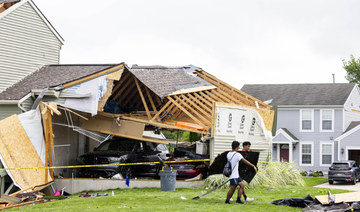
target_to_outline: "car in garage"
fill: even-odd
[[[335,180],[336,181],[351,182],[354,186],[360,177],[360,169],[357,163],[353,160],[347,160],[345,161],[339,161],[333,162],[329,168],[328,176],[328,180],[329,184],[333,184]]]
[[[94,151],[85,154],[79,157],[78,160],[81,164],[88,165],[95,165],[128,163],[151,162],[160,162],[160,160],[167,160],[168,158],[169,150],[165,144],[161,144],[130,139],[119,137],[115,137],[104,142],[94,149]],[[128,178],[141,177],[157,177],[161,164],[146,164],[148,165],[122,166],[113,165],[115,166],[93,167],[80,169],[77,176],[79,177],[92,178],[110,178],[119,173],[121,174],[123,178],[130,177]]]
[[[161,161],[172,161],[173,163],[169,164],[173,169],[177,171],[177,179],[186,179],[194,177],[201,173],[206,177],[207,167],[203,162],[178,163],[175,161],[181,161],[193,159],[202,159],[205,157],[183,148],[175,148],[174,153],[170,155],[167,145],[130,139],[119,137],[113,137],[113,138],[102,143],[91,152],[81,155],[78,159],[79,163],[85,165],[95,165],[114,164],[114,166],[90,167],[81,168],[77,173],[77,177],[84,178],[111,178],[119,173],[124,178],[146,177],[155,178],[159,178],[158,174],[162,167]],[[133,165],[129,166],[119,166],[115,164],[128,163],[140,163],[143,162],[161,162],[156,164]]]

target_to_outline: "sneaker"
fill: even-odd
[[[251,202],[255,199],[251,198],[246,198],[245,201],[247,202]]]
[[[244,202],[240,200],[237,200],[236,203],[239,204],[244,204]]]
[[[230,204],[230,202],[231,201],[227,200],[226,199],[225,204]]]

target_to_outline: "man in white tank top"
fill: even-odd
[[[231,176],[230,174],[229,178],[230,182],[230,186],[225,203],[230,205],[230,200],[232,196],[236,189],[237,185],[239,185],[240,186],[238,190],[238,196],[236,202],[236,203],[243,204],[242,200],[241,202],[241,197],[244,191],[244,183],[240,176],[239,175],[238,169],[239,163],[241,160],[246,164],[249,166],[252,166],[255,170],[257,173],[257,168],[252,164],[250,162],[243,158],[241,154],[236,151],[239,151],[240,143],[237,141],[233,141],[232,144],[232,151],[230,151],[227,155],[227,160],[230,161],[232,170]]]

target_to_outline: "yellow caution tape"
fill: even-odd
[[[139,163],[131,163],[111,164],[104,164],[88,165],[84,165],[66,166],[62,166],[42,167],[33,167],[13,168],[0,168],[0,170],[18,170],[37,169],[60,169],[79,168],[84,168],[99,167],[118,166],[128,166],[141,165],[160,164],[160,162],[143,162]],[[196,162],[200,162],[211,161],[215,159],[199,159],[198,160],[194,160],[174,161],[164,161],[164,163],[172,164],[175,163],[181,163]],[[269,162],[264,162],[260,161],[257,163],[267,163]]]

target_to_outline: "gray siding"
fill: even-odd
[[[0,92],[17,82],[29,74],[35,71],[45,64],[59,64],[59,53],[62,44],[35,10],[29,2],[24,3],[20,2],[21,6],[20,6],[4,17],[0,19],[0,36],[1,40],[0,53]],[[17,5],[12,6],[17,7]]]
[[[1,120],[10,116],[14,114],[20,114],[22,111],[18,108],[17,104],[6,105],[4,104],[0,104],[0,120]]]
[[[348,159],[348,155],[346,150],[351,149],[359,149],[360,151],[360,130],[357,130],[357,131],[347,136],[342,140],[340,142],[340,149],[344,148],[344,153],[341,153],[340,151],[340,160],[346,160]]]
[[[300,132],[300,109],[298,108],[296,109],[278,109],[277,124],[277,128],[286,128],[295,136],[299,139],[299,143],[295,145],[295,149],[293,149],[293,161],[300,166],[300,146],[302,142],[313,142],[313,166],[306,166],[300,167],[304,170],[321,170],[327,172],[328,170],[328,166],[321,166],[320,163],[321,152],[320,151],[320,142],[329,142],[333,143],[334,151],[334,160],[337,160],[337,142],[334,141],[334,139],[342,134],[343,124],[343,109],[337,108],[334,109],[334,132],[320,132],[320,109],[315,107],[314,112],[314,127],[313,132]],[[275,141],[280,141],[281,137],[279,136]],[[331,109],[330,107],[325,109]]]

